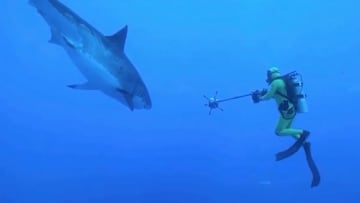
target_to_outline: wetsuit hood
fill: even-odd
[[[267,77],[266,82],[270,84],[274,79],[281,77],[281,75],[279,69],[276,67],[272,67],[268,69],[267,72]]]

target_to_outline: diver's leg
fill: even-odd
[[[310,134],[309,132],[305,130],[288,128],[286,128],[292,125],[293,119],[285,119],[281,117],[279,119],[278,125],[276,129],[276,134],[281,136],[282,135],[290,135],[296,138],[297,140],[291,147],[283,151],[276,154],[276,160],[278,161],[286,158],[292,155],[298,151],[301,147],[309,135]]]
[[[278,120],[278,123],[276,129],[276,134],[280,136],[285,136],[290,135],[294,137],[294,138],[298,138],[301,136],[299,135],[303,133],[303,130],[299,129],[292,129],[291,126],[293,122],[294,119],[284,119],[281,115]]]

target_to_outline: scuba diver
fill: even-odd
[[[292,124],[297,112],[301,108],[302,112],[306,112],[308,107],[304,106],[299,107],[297,100],[298,95],[296,95],[295,91],[290,92],[289,83],[287,86],[285,79],[281,75],[278,68],[272,66],[267,72],[267,79],[266,81],[270,86],[269,90],[264,89],[260,91],[259,90],[253,91],[252,98],[254,103],[258,103],[262,101],[268,100],[274,98],[278,106],[278,110],[280,114],[275,132],[279,136],[287,136],[289,135],[293,137],[297,140],[290,148],[276,155],[276,160],[281,160],[286,158],[297,152],[311,133],[307,130],[290,128]],[[303,103],[305,105],[307,104],[304,101]]]
[[[292,124],[298,112],[299,113],[304,113],[308,112],[308,109],[306,101],[306,96],[303,92],[303,84],[301,75],[295,71],[282,75],[277,67],[271,67],[267,72],[267,82],[269,86],[269,89],[257,90],[250,93],[233,97],[217,100],[217,91],[214,97],[210,97],[204,96],[207,101],[208,102],[204,105],[210,108],[209,115],[211,115],[212,111],[216,109],[223,110],[220,106],[220,103],[247,97],[251,97],[254,103],[259,103],[260,101],[264,101],[274,99],[276,102],[280,116],[279,117],[275,132],[279,136],[292,136],[295,140],[294,144],[287,149],[276,154],[276,161],[279,161],[289,157],[296,153],[302,146],[304,149],[308,165],[311,170],[313,178],[312,179],[311,187],[317,187],[320,183],[320,175],[317,167],[312,157],[311,150],[311,143],[307,140],[310,134],[310,130],[292,128]]]
[[[269,89],[257,90],[252,92],[251,96],[254,103],[259,103],[260,101],[264,101],[274,99],[276,102],[280,116],[275,130],[276,135],[281,136],[291,136],[297,140],[287,149],[276,154],[276,161],[279,161],[289,157],[297,152],[303,146],[309,166],[313,174],[312,188],[316,186],[320,183],[320,176],[314,161],[313,161],[310,147],[311,143],[306,140],[310,134],[309,130],[292,128],[292,124],[297,113],[304,113],[308,111],[307,104],[305,99],[306,95],[302,91],[302,87],[303,87],[301,75],[295,71],[282,76],[277,67],[271,67],[267,72],[267,82],[269,86]]]

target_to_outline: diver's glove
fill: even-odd
[[[262,91],[258,90],[257,90],[253,92],[252,93],[252,99],[254,103],[258,103],[260,102],[260,98],[267,93],[267,90],[265,89],[261,90]]]

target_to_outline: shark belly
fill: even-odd
[[[99,62],[94,58],[90,55],[85,53],[80,50],[73,49],[69,47],[65,47],[65,49],[74,64],[75,64],[79,71],[87,80],[86,84],[88,89],[95,90],[99,90],[104,94],[118,101],[127,106],[132,110],[140,107],[133,102],[131,96],[125,93],[124,89],[119,81],[119,78],[115,77],[108,69],[105,65]]]
[[[135,108],[132,103],[124,94],[120,91],[122,88],[117,78],[112,75],[103,65],[85,54],[80,53],[72,50],[67,50],[68,54],[78,69],[81,74],[88,80],[86,84],[88,89],[95,90],[99,90],[104,94],[127,106],[132,110]]]
[[[115,77],[107,70],[105,66],[90,55],[85,53],[81,52],[81,50],[70,50],[67,48],[65,49],[72,61],[76,66],[79,71],[87,80],[93,89],[104,90],[112,89],[121,88],[119,83],[116,77]]]

